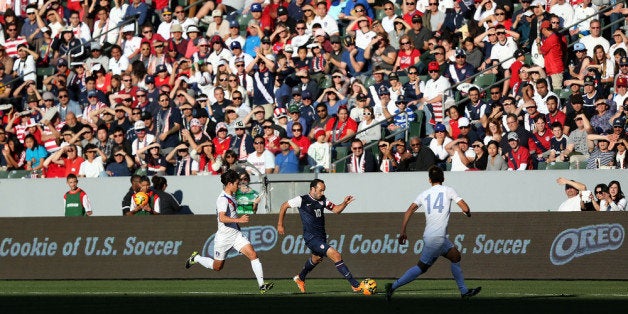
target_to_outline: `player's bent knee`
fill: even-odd
[[[453,248],[449,250],[445,256],[448,259],[453,263],[457,263],[461,261],[461,255],[459,251],[455,248]]]
[[[215,271],[220,271],[224,266],[224,261],[216,261],[215,259],[213,267],[214,272]]]
[[[425,264],[420,261],[417,264],[417,266],[421,269],[422,273],[426,273],[429,269],[431,265],[429,265]]]

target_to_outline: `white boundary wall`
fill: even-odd
[[[621,183],[624,191],[628,193],[628,170],[548,170],[544,171],[505,172],[445,172],[445,184],[454,187],[475,212],[491,212],[554,211],[565,199],[564,188],[556,183],[556,179],[561,176],[585,183],[591,191],[597,184],[617,180]],[[354,195],[356,199],[345,212],[403,212],[419,193],[429,186],[426,172],[408,172],[404,173],[334,174],[320,174],[319,178],[325,180],[327,186],[326,195],[333,202],[341,202],[345,195]],[[64,179],[1,179],[0,184],[0,217],[30,217],[63,216],[63,194],[68,190]],[[193,214],[215,214],[215,200],[222,187],[218,176],[195,176],[191,177],[168,177],[168,192],[176,194]],[[89,194],[94,210],[94,216],[121,216],[121,200],[130,187],[129,177],[123,178],[79,178],[79,186]],[[268,177],[272,187],[270,212],[276,214],[282,202],[296,195],[307,193],[310,179],[316,178],[314,174],[297,174],[293,175],[272,175]],[[252,184],[253,188],[260,191],[260,184]],[[266,212],[264,203],[259,212]]]

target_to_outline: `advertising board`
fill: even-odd
[[[0,279],[88,279],[253,278],[248,259],[235,252],[230,252],[223,271],[213,272],[198,265],[186,270],[183,264],[192,251],[198,251],[203,255],[209,255],[213,246],[213,234],[216,229],[216,216],[210,215],[131,217],[0,218]],[[612,267],[628,259],[627,249],[623,245],[628,218],[624,212],[597,213],[593,212],[574,213],[474,213],[471,219],[456,213],[450,218],[449,237],[462,254],[462,264],[466,278],[489,279],[628,279],[627,267]],[[420,213],[413,216],[408,229],[408,242],[402,246],[396,241],[402,218],[401,213],[326,214],[328,242],[342,253],[344,260],[356,277],[388,278],[401,276],[406,269],[417,262],[423,247],[422,235],[425,219]],[[264,266],[265,278],[291,278],[300,270],[309,253],[301,237],[302,229],[298,214],[288,214],[285,221],[286,235],[280,236],[276,229],[277,215],[255,215],[242,229],[254,246]],[[440,259],[423,277],[428,278],[451,278],[448,260]],[[326,260],[311,273],[311,278],[340,278],[332,262]]]

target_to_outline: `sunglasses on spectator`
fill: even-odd
[[[254,142],[254,144],[259,145],[263,145],[266,143],[262,142],[258,141],[259,142]]]
[[[355,146],[350,149],[354,150],[362,150],[363,148],[363,146]]]

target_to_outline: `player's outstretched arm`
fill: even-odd
[[[349,195],[345,197],[344,201],[340,204],[334,206],[332,210],[335,214],[340,214],[349,204],[355,200],[355,199],[353,196]]]
[[[407,239],[406,231],[407,225],[410,219],[413,214],[419,207],[416,203],[411,203],[410,205],[404,214],[401,231],[398,240],[399,244],[405,244],[405,243]]]
[[[249,221],[249,215],[244,215],[240,217],[236,218],[232,218],[226,215],[226,212],[219,212],[219,218],[220,222],[225,223],[248,223]]]
[[[279,234],[283,235],[285,234],[285,230],[283,224],[284,219],[286,212],[289,207],[289,206],[288,202],[284,202],[281,206],[280,208],[277,226],[277,230]]]
[[[467,203],[462,199],[456,203],[461,208],[463,213],[468,217],[471,217],[471,214],[470,209]]]

